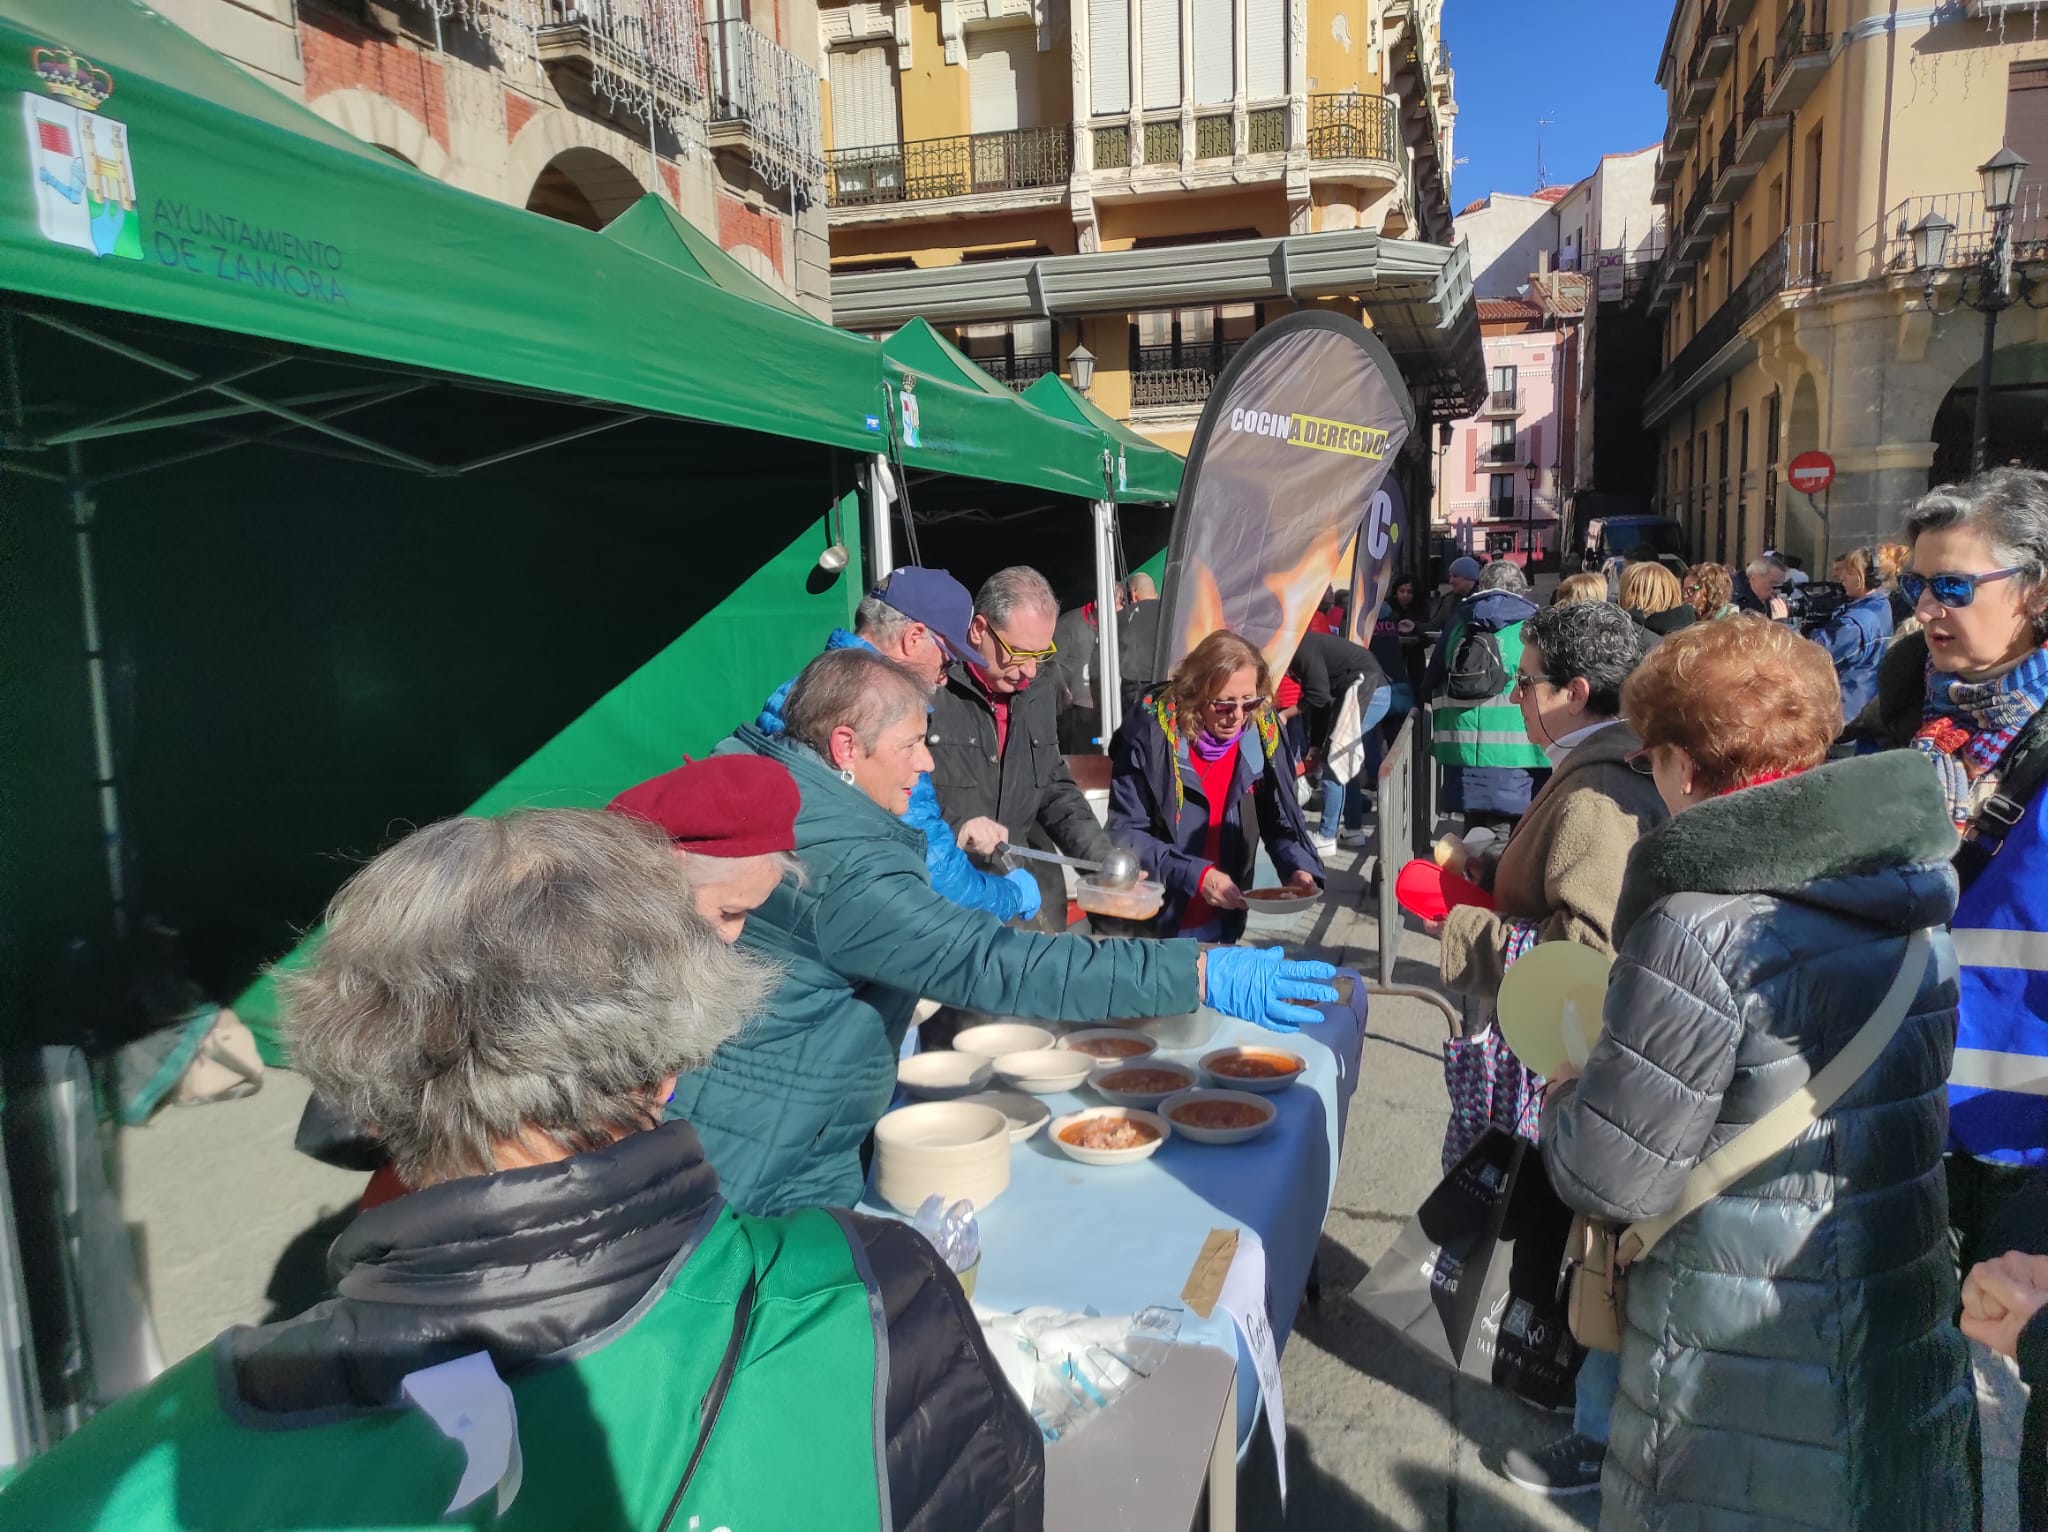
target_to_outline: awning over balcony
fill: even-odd
[[[850,329],[875,330],[920,316],[942,324],[1124,313],[1189,305],[1356,296],[1362,299],[1370,321],[1436,419],[1463,418],[1484,397],[1485,367],[1473,301],[1469,252],[1465,248],[1386,239],[1371,231],[1356,230],[1151,249],[982,261],[907,271],[846,273],[833,278],[834,320]]]

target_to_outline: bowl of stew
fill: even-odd
[[[1259,1095],[1238,1090],[1209,1088],[1184,1090],[1163,1100],[1158,1109],[1178,1134],[1194,1142],[1211,1145],[1236,1145],[1262,1134],[1277,1117],[1277,1108],[1271,1100]]]
[[[1083,1164],[1105,1166],[1135,1163],[1153,1155],[1172,1133],[1165,1118],[1151,1111],[1130,1107],[1114,1106],[1089,1109],[1055,1119],[1051,1126],[1053,1141],[1066,1156]]]
[[[1154,1058],[1146,1058],[1135,1063],[1096,1070],[1090,1083],[1097,1094],[1114,1105],[1152,1108],[1169,1096],[1198,1085],[1197,1077],[1190,1068]]]
[[[1158,1047],[1155,1040],[1141,1031],[1123,1028],[1089,1028],[1071,1032],[1059,1040],[1058,1048],[1090,1056],[1097,1070],[1130,1065],[1153,1055]]]
[[[1306,1063],[1299,1055],[1282,1049],[1252,1045],[1218,1049],[1202,1056],[1199,1062],[1200,1070],[1215,1085],[1221,1088],[1271,1094],[1287,1089],[1305,1073]]]

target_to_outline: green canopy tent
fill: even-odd
[[[82,1019],[122,1026],[111,946],[144,913],[182,932],[183,959],[207,990],[227,994],[307,927],[350,864],[411,822],[520,802],[589,803],[718,739],[848,616],[862,581],[819,569],[863,461],[881,443],[881,366],[877,347],[639,250],[444,186],[335,130],[131,0],[0,0],[0,86],[11,103],[6,189],[0,192],[0,563],[15,575],[0,611],[0,642],[14,663],[15,744],[0,826],[14,871],[0,913],[1,988],[50,1035],[75,1034]]]
[[[1184,461],[1180,456],[1106,413],[1055,373],[1044,374],[1021,392],[1021,397],[1043,413],[1096,429],[1119,455],[1118,503],[1174,502],[1179,492]]]
[[[602,229],[603,236],[675,269],[684,271],[734,294],[792,313],[829,329],[794,300],[753,273],[659,197],[649,192]]]

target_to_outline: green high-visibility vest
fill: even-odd
[[[1470,705],[1436,702],[1432,724],[1433,756],[1439,763],[1467,767],[1539,769],[1550,765],[1545,749],[1530,741],[1519,706],[1507,699],[1524,648],[1519,621],[1495,633],[1509,687],[1494,699]],[[1463,631],[1462,625],[1445,636],[1446,654],[1454,656]]]
[[[266,1429],[240,1423],[223,1408],[208,1347],[93,1419],[81,1433],[30,1465],[0,1493],[0,1525],[23,1532],[196,1532],[200,1529],[277,1528],[301,1532],[421,1532],[487,1527],[502,1532],[652,1532],[661,1522],[698,1439],[698,1410],[729,1343],[741,1294],[751,1276],[756,1294],[740,1357],[703,1457],[671,1526],[677,1531],[882,1532],[886,1476],[878,1417],[878,1353],[886,1344],[879,1294],[872,1300],[843,1226],[821,1209],[762,1221],[725,1209],[664,1292],[586,1354],[528,1368],[512,1378],[524,1479],[503,1517],[491,1491],[456,1516],[443,1516],[464,1471],[465,1451],[414,1407],[362,1411],[325,1423]]]

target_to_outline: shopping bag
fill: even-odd
[[[1327,744],[1327,759],[1330,775],[1344,784],[1352,783],[1364,768],[1366,756],[1361,694],[1362,678],[1354,679],[1341,700]]]
[[[1481,1031],[1467,1036],[1448,1038],[1443,1045],[1445,1084],[1451,1107],[1442,1150],[1442,1165],[1447,1176],[1489,1129],[1513,1135],[1534,1145],[1538,1140],[1543,1081],[1515,1056],[1491,1019]]]
[[[1434,1358],[1548,1409],[1569,1401],[1580,1352],[1569,1331],[1567,1301],[1559,1276],[1571,1214],[1556,1198],[1525,1140],[1490,1129],[1456,1164],[1352,1294],[1366,1312]]]

